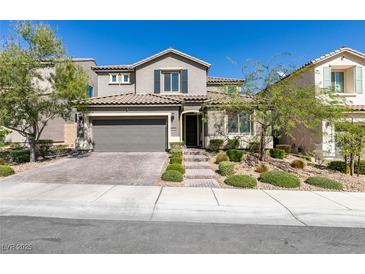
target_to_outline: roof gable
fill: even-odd
[[[137,62],[132,65],[134,68],[141,65],[151,61],[167,54],[172,53],[190,60],[194,62],[202,65],[208,68],[211,66],[210,64],[197,58],[193,57],[189,55],[174,49],[170,48],[165,50],[164,50],[156,54],[141,60]]]

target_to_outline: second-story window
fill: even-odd
[[[87,97],[93,97],[94,96],[93,87],[92,86],[88,86],[87,89]]]
[[[116,74],[111,74],[110,77],[110,83],[118,83],[118,75]]]
[[[180,73],[178,72],[165,72],[164,74],[163,72],[164,80],[164,91],[167,92],[179,92],[180,90]]]
[[[332,86],[335,90],[336,92],[340,93],[344,93],[344,72],[332,72],[331,75],[331,80]]]
[[[122,74],[122,78],[120,79],[122,79],[122,83],[130,83],[130,74]]]

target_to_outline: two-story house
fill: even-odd
[[[325,89],[332,88],[336,91],[336,96],[343,99],[344,103],[352,110],[350,113],[344,113],[344,118],[351,120],[357,123],[365,123],[365,54],[347,47],[343,47],[335,51],[331,52],[309,62],[300,68],[297,72],[301,72],[301,81],[306,84],[314,84],[317,89]],[[321,127],[315,130],[310,130],[303,127],[299,127],[291,133],[291,137],[284,137],[279,142],[292,144],[295,148],[300,148],[306,151],[318,151],[323,153],[324,158],[336,158],[341,156],[335,144],[335,134],[336,130],[333,124],[327,121],[323,121]]]
[[[163,151],[169,148],[169,142],[183,142],[190,147],[206,147],[211,138],[235,137],[239,136],[250,141],[255,135],[255,129],[251,115],[240,113],[228,116],[223,114],[219,116],[223,124],[223,131],[217,128],[217,112],[204,107],[207,102],[214,104],[216,99],[213,95],[220,92],[227,87],[238,89],[242,86],[244,80],[208,76],[210,64],[174,49],[167,49],[154,55],[130,65],[91,66],[92,71],[97,75],[97,85],[88,104],[86,112],[78,118],[82,128],[78,140],[78,147],[85,149],[92,149],[96,151]],[[242,147],[248,143],[242,142]]]

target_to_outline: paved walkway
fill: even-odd
[[[325,192],[241,190],[237,189],[167,187],[81,184],[19,183],[5,183],[0,183],[0,216],[30,216],[84,219],[167,221],[218,223],[260,224],[314,226],[349,227],[365,227],[365,193]]]

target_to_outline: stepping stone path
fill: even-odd
[[[211,167],[208,161],[208,157],[204,154],[204,150],[200,149],[184,149],[184,163],[186,171],[185,176],[184,185],[190,187],[215,187],[219,188],[220,186],[217,180],[217,176]]]

